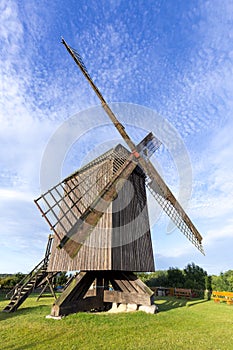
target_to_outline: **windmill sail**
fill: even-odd
[[[169,188],[163,180],[157,171],[149,160],[145,160],[142,156],[138,160],[139,166],[140,164],[147,176],[147,186],[150,191],[162,208],[171,219],[180,231],[197,247],[200,252],[204,255],[204,250],[202,244],[202,237],[190,219]]]
[[[152,132],[150,132],[137,146],[137,151],[144,157],[149,159],[153,154],[161,145],[162,143],[154,136]]]
[[[92,80],[79,54],[66,43],[62,38],[62,42],[65,46],[67,50],[77,64],[99,98],[105,111],[127,144],[138,163],[146,174],[148,180],[147,185],[154,197],[184,235],[204,254],[204,251],[202,245],[202,237],[190,219],[176,199],[170,190],[154,167],[147,157],[146,158],[143,149],[143,142],[138,149],[126,132],[124,126],[120,123],[115,115]]]
[[[70,55],[71,55],[75,62],[77,64],[84,75],[100,100],[103,108],[125,141],[131,150],[135,151],[136,153],[136,146],[132,141],[129,136],[126,132],[124,127],[118,120],[113,112],[96,86],[88,73],[86,68],[83,64],[82,60],[80,60],[80,55],[77,55],[77,52],[72,49],[66,42],[62,37],[62,43],[66,48]]]
[[[127,180],[137,166],[137,162],[134,161],[134,156],[119,146],[111,150],[85,166],[82,170],[93,169],[92,174],[89,179],[84,178],[80,180],[83,177],[77,172],[71,175],[35,200],[35,202],[52,229],[60,241],[59,248],[64,248],[70,257],[74,258],[101,218],[106,211],[113,200],[117,197],[118,193],[124,185]],[[104,170],[99,174],[98,164],[105,164]],[[59,231],[63,232],[64,236],[60,238]],[[96,183],[91,184],[90,179]]]
[[[204,256],[204,252],[202,244],[201,245],[202,238],[200,234],[187,215],[177,201],[176,201],[174,206],[169,199],[165,197],[155,181],[149,181],[149,178],[146,179],[146,185],[150,192],[165,212],[170,218],[181,232],[197,247]]]

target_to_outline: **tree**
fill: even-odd
[[[226,291],[233,291],[233,270],[229,270],[227,271],[223,274],[224,276],[225,281],[226,283],[226,287],[227,287]]]
[[[0,279],[0,282],[1,288],[12,288],[24,278],[25,274],[18,272],[18,273],[6,276]]]
[[[212,286],[213,290],[220,291],[233,291],[233,270],[229,270],[224,273],[222,271],[219,276],[214,275],[213,277],[212,275]]]
[[[185,280],[184,276],[183,271],[182,271],[176,267],[174,268],[172,267],[171,266],[167,272],[167,276],[168,282],[170,287],[182,288],[184,285]]]
[[[14,277],[16,284],[20,282],[25,276],[26,275],[20,272],[19,272],[15,274]]]
[[[207,276],[209,275],[205,276],[205,290],[204,295],[205,299],[209,300],[211,299],[212,287],[212,276]]]
[[[143,281],[150,287],[161,287],[159,286],[167,287],[169,286],[167,276],[167,271],[159,270],[158,271],[151,273],[147,275],[147,279]],[[139,277],[140,279],[140,276]]]
[[[66,276],[66,272],[60,272],[56,278],[56,285],[63,286],[65,285],[68,279],[67,274]]]
[[[191,290],[196,289],[200,289],[198,288],[197,287],[195,281],[191,278],[189,278],[185,277],[184,288],[189,289],[193,289]]]
[[[209,291],[212,291],[212,276],[208,275],[206,276],[205,277],[205,289]]]
[[[150,279],[153,273],[143,272],[138,273],[136,274],[138,278],[144,282],[144,283]]]
[[[185,280],[185,287],[188,288],[202,290],[206,289],[205,288],[205,279],[207,275],[207,272],[197,265],[196,265],[193,263],[191,263],[186,266],[184,270]]]

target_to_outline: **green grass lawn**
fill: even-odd
[[[129,349],[173,349],[205,349],[214,350],[233,349],[233,307],[225,304],[216,304],[212,301],[196,300],[188,301],[179,299],[160,297],[156,302],[159,306],[160,313],[153,315],[140,312],[116,314],[99,313],[101,314],[82,313],[71,315],[60,320],[46,319],[45,315],[49,315],[53,298],[42,298],[37,302],[34,294],[14,313],[7,314],[0,312],[0,350],[49,349],[65,350],[80,349],[116,349],[120,350]],[[0,304],[0,310],[7,304],[7,300],[1,299]]]

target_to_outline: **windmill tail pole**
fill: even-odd
[[[125,141],[133,153],[135,153],[136,151],[136,146],[132,141],[129,136],[126,132],[124,126],[120,123],[115,115],[107,103],[99,90],[91,78],[83,62],[81,57],[76,50],[70,47],[62,37],[62,43],[65,47],[75,62],[78,66],[85,77],[100,100],[103,108]],[[137,153],[135,154],[137,158]]]

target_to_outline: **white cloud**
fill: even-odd
[[[0,197],[2,201],[10,200],[17,201],[29,201],[31,202],[33,198],[33,194],[29,193],[25,193],[24,191],[19,191],[11,189],[13,188],[8,189],[4,188],[0,188]]]
[[[222,241],[226,240],[226,242],[230,240],[233,240],[233,219],[229,219],[222,225],[218,225],[218,227],[209,230],[205,236],[204,241],[206,245],[212,245],[218,243],[218,241]]]

